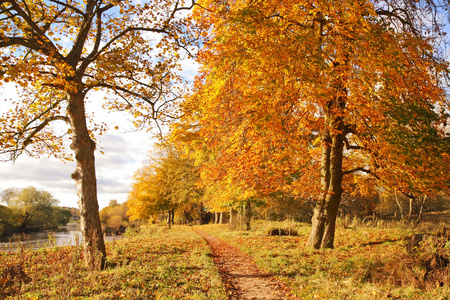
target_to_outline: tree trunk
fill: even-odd
[[[409,201],[409,212],[407,220],[408,224],[409,223],[411,222],[412,216],[413,204],[414,198],[410,198]]]
[[[214,215],[214,224],[217,224],[218,222],[218,212],[215,212]]]
[[[219,220],[219,224],[223,224],[223,214],[225,213],[221,212],[220,211]]]
[[[200,212],[199,216],[200,222],[199,220],[200,225],[203,225],[203,204],[204,203],[200,202]]]
[[[168,211],[167,224],[169,229],[171,229],[171,225],[174,225],[174,210],[170,210]]]
[[[423,211],[425,203],[427,199],[427,195],[423,195],[422,200],[420,203],[420,207],[419,214],[416,221],[416,225],[419,224],[422,220]],[[420,197],[419,198],[420,200]]]
[[[398,198],[397,191],[394,191],[394,195],[396,200],[396,202],[398,206],[400,211],[401,218],[403,221],[404,217],[403,208]]]
[[[249,231],[251,230],[251,209],[250,202],[247,202],[246,207],[246,209],[244,211],[244,216],[245,220],[246,230]]]
[[[166,223],[168,227],[168,229],[171,229],[171,223],[172,225],[171,218],[171,211],[169,210],[167,215],[167,219]]]
[[[72,133],[72,140],[71,149],[75,152],[76,169],[70,177],[75,180],[79,198],[79,202],[81,221],[81,228],[84,239],[84,244],[85,260],[87,267],[93,269],[100,268],[104,268],[106,257],[105,247],[101,225],[99,214],[99,208],[97,198],[97,190],[95,168],[95,159],[94,155],[95,147],[95,143],[90,137],[86,122],[84,102],[84,94],[79,93],[69,96],[69,104],[67,109],[69,116]]]
[[[21,233],[25,233],[25,231],[28,225],[31,220],[31,214],[27,211],[25,211],[24,219],[21,224],[20,227],[20,231]]]
[[[307,245],[316,249],[323,248],[333,248],[334,244],[335,228],[337,214],[343,190],[342,189],[343,169],[342,171],[343,151],[343,140],[344,136],[342,123],[338,117],[330,125],[331,128],[335,129],[335,133],[331,135],[329,130],[324,131],[322,143],[321,182],[323,194],[321,199],[317,202],[312,219],[312,230]]]
[[[233,219],[233,210],[234,209],[230,208],[230,212],[229,225],[232,225]]]

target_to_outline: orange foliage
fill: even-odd
[[[184,103],[191,122],[197,124],[199,139],[197,151],[208,157],[203,170],[204,178],[212,182],[230,182],[243,188],[267,194],[274,191],[287,191],[303,197],[318,197],[321,191],[320,168],[324,132],[329,131],[332,136],[342,134],[344,146],[343,171],[345,175],[344,186],[348,188],[367,181],[368,176],[376,179],[381,186],[406,192],[424,192],[448,188],[450,143],[444,131],[450,103],[440,85],[440,74],[447,71],[447,64],[433,55],[433,40],[416,32],[395,28],[389,20],[379,15],[371,1],[259,1],[206,1],[201,1],[194,15],[197,25],[203,28],[204,46],[199,57],[202,68],[192,96]]]

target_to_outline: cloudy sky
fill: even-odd
[[[132,177],[135,171],[140,168],[147,159],[149,154],[152,150],[152,146],[155,141],[151,132],[141,131],[135,132],[129,116],[124,113],[114,112],[116,113],[107,112],[98,107],[93,107],[91,103],[87,110],[95,110],[95,119],[107,123],[110,129],[105,135],[97,136],[96,169],[99,204],[100,208],[107,206],[110,200],[115,199],[120,203],[126,200],[132,181]],[[15,163],[9,162],[0,162],[0,190],[12,187],[21,188],[31,186],[48,191],[59,201],[61,206],[78,207],[78,199],[74,181],[69,177],[75,169],[75,162],[65,163],[57,159],[42,157],[38,159],[23,155],[17,159]],[[10,99],[16,96],[14,85],[0,86],[0,113],[8,103],[4,99]],[[197,66],[189,61],[182,63],[184,77],[191,81],[197,72]],[[119,130],[114,129],[115,125],[119,125]],[[103,94],[98,96],[103,98]]]

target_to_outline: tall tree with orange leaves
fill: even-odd
[[[129,112],[139,128],[151,121],[170,117],[175,102],[181,92],[177,70],[178,50],[186,46],[189,40],[185,34],[185,20],[182,16],[195,4],[184,0],[146,1],[141,5],[133,1],[73,0],[1,0],[0,5],[0,79],[2,83],[15,82],[21,97],[9,101],[11,109],[0,117],[0,151],[3,159],[14,159],[23,152],[36,156],[46,153],[71,160],[64,150],[62,136],[69,134],[76,164],[76,170],[72,175],[78,190],[86,263],[93,268],[96,263],[96,253],[100,253],[100,265],[104,265],[106,255],[98,208],[94,153],[96,147],[93,132],[104,129],[102,124],[95,123],[95,119],[84,110],[89,95],[95,90],[109,91],[110,95],[103,103],[105,108]]]
[[[193,95],[186,101],[187,114],[198,127],[203,142],[198,150],[210,149],[211,158],[205,166],[211,180],[224,180],[238,183],[244,188],[254,189],[262,193],[277,191],[290,193],[315,200],[316,204],[312,221],[312,229],[308,245],[315,248],[333,248],[337,213],[343,190],[355,186],[362,190],[367,179],[376,179],[381,185],[407,193],[412,189],[448,189],[450,157],[450,140],[446,134],[449,103],[442,79],[447,73],[447,63],[436,55],[437,39],[441,36],[438,28],[428,28],[432,34],[425,33],[426,23],[419,20],[410,11],[416,1],[352,1],[348,0],[290,1],[215,1],[205,0],[200,2],[194,16],[198,26],[203,29],[204,47],[199,56],[202,67]],[[423,6],[423,16],[427,15],[427,7]]]

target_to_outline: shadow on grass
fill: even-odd
[[[404,239],[400,238],[398,239],[388,239],[379,241],[369,242],[358,245],[358,246],[362,246],[364,247],[369,246],[380,245],[389,242],[389,243],[402,241]]]

